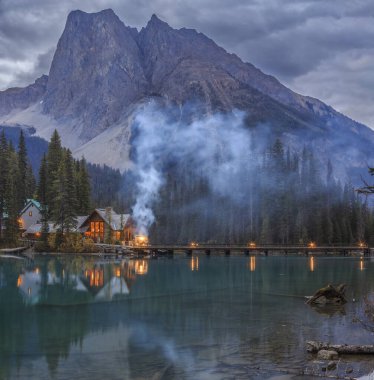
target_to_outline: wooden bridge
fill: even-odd
[[[216,254],[223,254],[228,256],[232,254],[255,255],[261,255],[265,256],[274,255],[280,255],[284,256],[291,255],[303,255],[307,256],[312,255],[330,255],[347,256],[356,255],[368,257],[369,256],[374,256],[374,249],[365,244],[357,245],[341,245],[329,246],[325,245],[321,246],[313,245],[257,245],[253,243],[245,245],[207,244],[192,243],[185,245],[146,245],[142,246],[126,245],[118,245],[98,243],[95,246],[99,249],[100,253],[82,254],[84,256],[97,256],[110,258],[119,255],[172,255],[176,253],[184,253],[188,255],[197,254],[203,254],[207,255]],[[27,247],[32,247],[35,241],[31,240],[21,240],[25,247],[16,248],[17,252],[11,252],[14,254],[20,254],[27,257],[27,252],[23,252]]]
[[[186,253],[188,256],[194,253],[207,254],[205,255],[218,254],[231,255],[231,253],[249,255],[286,255],[290,254],[307,255],[332,255],[349,256],[353,254],[363,256],[369,256],[374,255],[374,250],[366,246],[313,246],[291,245],[214,245],[210,244],[176,245],[155,245],[139,246],[125,245],[95,244],[103,252],[109,252],[121,254],[168,255],[172,255],[175,253]]]

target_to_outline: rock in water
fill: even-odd
[[[320,350],[317,355],[317,358],[321,360],[329,360],[329,361],[333,360],[337,360],[338,358],[338,354],[336,351],[328,350]]]

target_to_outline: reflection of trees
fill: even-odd
[[[38,326],[40,351],[45,355],[49,370],[53,374],[57,369],[60,358],[67,358],[72,344],[78,345],[82,345],[84,336],[88,333],[88,315],[89,313],[87,305],[80,305],[78,306],[61,307],[49,306],[44,306],[38,307],[36,314],[37,326]]]
[[[335,326],[330,319],[309,309],[300,297],[311,293],[327,281],[334,283],[347,282],[357,292],[365,293],[374,286],[369,271],[360,271],[359,260],[345,260],[336,265],[337,261],[315,257],[314,272],[310,271],[309,258],[267,258],[259,257],[255,260],[241,257],[221,258],[206,258],[199,257],[199,271],[191,271],[190,259],[147,261],[149,271],[144,276],[135,274],[135,261],[110,264],[88,261],[40,260],[37,264],[42,280],[40,306],[27,309],[22,303],[22,298],[16,289],[17,277],[21,268],[9,267],[1,283],[14,284],[0,290],[0,378],[8,374],[15,357],[26,339],[29,346],[32,331],[39,333],[38,345],[34,351],[45,356],[52,374],[56,371],[62,358],[67,358],[72,349],[72,345],[81,345],[86,335],[98,331],[100,336],[91,338],[99,345],[102,338],[110,349],[109,334],[120,334],[121,343],[125,341],[127,355],[122,363],[134,377],[148,375],[151,368],[168,369],[168,376],[173,377],[173,373],[183,374],[187,361],[180,352],[180,347],[185,347],[198,357],[203,350],[213,366],[220,360],[236,360],[250,365],[266,361],[268,365],[285,363],[285,357],[304,358],[304,352],[298,347],[308,339],[309,326],[323,334],[329,334],[333,339],[336,335]],[[77,289],[77,280],[95,268],[103,270],[104,286],[110,284],[113,279],[123,279],[131,290],[131,294],[121,297],[130,301],[95,304],[94,293]],[[176,351],[171,354],[167,351],[170,347]],[[128,333],[128,342],[124,336],[124,331]],[[299,297],[280,297],[284,295]]]
[[[24,306],[22,297],[18,291],[16,284],[20,272],[22,268],[19,263],[4,263],[0,268],[3,277],[2,278],[5,286],[0,287],[0,379],[9,377],[12,365],[16,362],[18,367],[21,365],[22,355],[22,349],[27,335],[32,328],[33,322],[33,316],[32,309]]]

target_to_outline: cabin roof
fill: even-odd
[[[85,217],[79,217],[77,218],[81,218],[78,222],[77,229],[82,228],[82,227],[89,219],[94,213],[97,213],[100,217],[104,221],[109,225],[110,225],[111,229],[115,231],[121,230],[121,221],[122,223],[122,228],[129,222],[130,218],[130,214],[118,214],[113,210],[111,210],[111,215],[109,219],[106,209],[98,208],[97,208],[89,215]]]
[[[24,212],[26,212],[28,208],[32,205],[34,205],[40,212],[41,208],[41,204],[37,201],[33,199],[27,199],[27,203],[26,204],[20,213],[21,216]]]
[[[27,234],[32,234],[41,233],[42,229],[42,223],[36,223],[30,226],[29,226],[25,232]],[[48,222],[49,232],[50,233],[55,233],[57,230],[57,226],[52,222]]]

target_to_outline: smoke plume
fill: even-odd
[[[149,228],[155,220],[153,209],[159,198],[160,190],[165,181],[165,174],[169,165],[187,165],[194,176],[203,178],[208,181],[210,188],[213,192],[239,200],[240,196],[240,187],[235,187],[241,172],[250,161],[250,134],[244,127],[244,112],[234,111],[229,114],[216,114],[208,116],[189,122],[175,120],[175,112],[162,111],[152,102],[137,113],[134,123],[133,134],[134,160],[136,165],[137,191],[136,201],[132,211],[139,233],[147,234]]]

